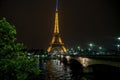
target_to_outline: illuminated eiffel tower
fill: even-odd
[[[52,40],[50,44],[50,45],[47,50],[49,53],[53,51],[58,51],[62,53],[65,53],[66,52],[66,48],[64,46],[64,42],[63,44],[62,40],[60,36],[59,27],[58,14],[58,0],[56,0],[56,6],[55,19],[55,23],[53,35]]]

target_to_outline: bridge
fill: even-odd
[[[91,57],[87,56],[89,57],[85,56],[70,56],[68,55],[64,57],[66,58],[68,62],[68,64],[70,60],[73,59],[77,61],[81,64],[82,64],[83,67],[87,67],[93,65],[98,64],[111,65],[109,66],[119,67],[120,69],[120,61],[117,61],[118,59],[118,57],[113,57],[115,58],[108,56],[103,56],[97,57],[95,56]],[[113,60],[113,59],[117,59],[117,60]],[[109,58],[108,59],[108,57],[109,57]],[[104,58],[104,59],[103,60],[103,58]],[[119,57],[119,59],[120,59],[120,58]]]
[[[101,73],[106,74],[107,73],[108,75],[108,73],[112,75],[114,72],[115,74],[113,75],[116,75],[116,73],[120,73],[120,62],[112,59],[114,58],[112,57],[108,57],[110,58],[106,60],[106,58],[103,58],[105,59],[102,58],[106,56],[102,56],[98,58],[94,56],[95,57],[90,58],[92,57],[88,58],[90,57],[87,57],[83,56],[85,57],[81,56],[67,56],[69,55],[65,56],[64,57],[69,65],[73,67],[72,69],[75,69],[75,67],[77,71],[79,69],[85,73],[93,73],[97,74]]]

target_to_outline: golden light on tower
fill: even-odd
[[[47,51],[50,52],[54,49],[56,49],[60,50],[60,51],[65,53],[66,52],[66,48],[64,46],[64,42],[63,44],[62,40],[60,36],[59,28],[59,24],[58,11],[58,0],[56,0],[56,7],[55,18],[55,22],[53,35],[52,40],[49,47],[48,47]]]
[[[56,11],[55,18],[55,24],[54,33],[59,33],[59,29],[58,16],[58,11]]]

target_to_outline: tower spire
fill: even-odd
[[[56,11],[58,11],[58,0],[56,0]]]
[[[55,18],[55,22],[54,33],[59,33],[59,26],[58,13],[58,0],[56,0],[56,7]]]

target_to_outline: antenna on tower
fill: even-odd
[[[56,11],[58,11],[58,0],[56,0]]]

